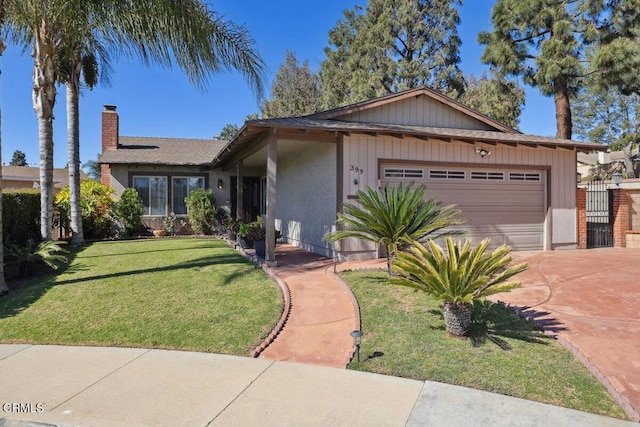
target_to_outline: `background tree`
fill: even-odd
[[[497,0],[492,10],[491,18],[493,27],[493,32],[482,32],[479,36],[480,43],[486,45],[481,61],[491,65],[493,69],[502,74],[522,77],[525,83],[540,90],[544,95],[553,96],[556,110],[557,137],[570,139],[572,135],[572,119],[570,98],[578,92],[586,75],[593,73],[607,73],[607,84],[618,85],[625,79],[631,87],[634,80],[628,76],[631,70],[637,71],[640,59],[638,54],[628,54],[638,50],[638,45],[634,38],[637,34],[637,0]],[[597,61],[590,62],[586,56],[587,48],[591,45],[597,46],[595,57]],[[618,60],[617,67],[602,67]],[[630,60],[625,60],[624,55],[629,56]]]
[[[217,137],[218,138],[222,140],[230,141],[231,140],[235,137],[239,130],[238,126],[230,123],[225,125],[220,133]]]
[[[83,164],[82,168],[90,179],[99,182],[101,181],[101,167],[97,160],[89,160]]]
[[[503,77],[498,76],[494,76],[490,78],[485,74],[478,80],[472,75],[466,78],[467,86],[464,93],[458,99],[459,102],[504,124],[517,130],[522,108],[525,102],[525,93],[515,80],[509,80]]]
[[[19,150],[15,150],[13,154],[11,162],[10,161],[10,166],[21,166],[23,167],[28,165],[26,159],[26,154],[23,152]]]
[[[279,68],[276,74],[275,79],[271,87],[271,99],[262,103],[261,112],[263,118],[290,117],[296,117],[311,114],[319,111],[321,99],[320,95],[319,82],[317,75],[311,71],[307,59],[301,66],[293,52],[287,51],[285,61]]]
[[[586,82],[585,87],[574,96],[573,100],[575,115],[575,132],[578,139],[608,145],[612,151],[622,150],[624,154],[624,167],[628,178],[633,178],[637,176],[632,158],[632,150],[637,147],[640,140],[640,96],[636,94],[624,95],[617,89],[608,89],[600,84],[597,79],[589,78]]]
[[[344,17],[329,34],[329,46],[324,50],[327,58],[321,65],[319,75],[323,96],[323,108],[331,108],[421,86],[426,86],[455,97],[464,91],[464,80],[459,68],[459,47],[461,42],[456,28],[460,21],[457,6],[461,4],[460,0],[370,0],[365,10],[359,7],[344,12]]]

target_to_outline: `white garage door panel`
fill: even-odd
[[[382,177],[386,168],[403,169],[422,169],[423,179],[394,176],[382,181],[383,185],[412,181],[426,185],[425,198],[435,198],[445,205],[454,204],[461,211],[466,223],[460,227],[467,232],[466,237],[476,242],[489,237],[492,241],[491,248],[504,244],[520,250],[536,250],[544,248],[544,223],[546,211],[545,171],[527,170],[485,170],[474,168],[427,167],[419,165],[382,165]],[[492,176],[500,179],[473,179],[479,176]]]

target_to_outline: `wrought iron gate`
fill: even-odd
[[[613,247],[613,229],[611,220],[612,200],[607,184],[603,181],[595,181],[587,185],[586,201],[587,203],[586,209],[587,231],[587,248]]]

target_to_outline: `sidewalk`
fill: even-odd
[[[0,426],[169,426],[424,426],[588,426],[632,427],[638,424],[510,397],[433,382],[425,382],[333,368],[214,354],[126,348],[0,345]]]

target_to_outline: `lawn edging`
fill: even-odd
[[[613,399],[634,422],[640,422],[640,408],[637,409],[620,393],[616,389],[606,376],[594,365],[584,353],[565,338],[555,333],[547,328],[544,322],[539,321],[527,308],[514,305],[499,300],[495,302],[502,304],[513,311],[520,317],[533,323],[547,335],[552,337],[567,350],[573,354],[575,358],[583,364],[587,368],[600,384],[602,384]]]
[[[280,319],[269,335],[258,345],[250,352],[250,357],[254,358],[258,358],[263,351],[271,344],[283,329],[290,315],[292,306],[290,289],[287,283],[283,280],[264,263],[260,263],[257,257],[248,253],[239,245],[223,237],[222,240],[227,242],[231,247],[243,255],[248,260],[256,265],[261,267],[264,272],[277,283],[280,288],[283,295],[284,304]]]
[[[351,288],[340,276],[334,272],[330,270],[331,266],[325,269],[325,273],[337,281],[346,293],[350,299],[354,310],[355,326],[355,330],[361,330],[361,317],[360,306],[358,302],[356,297]],[[356,351],[355,346],[348,355],[348,357],[344,367],[346,368],[351,361],[356,355]]]
[[[251,357],[256,358],[271,344],[283,329],[290,315],[291,309],[291,296],[290,289],[287,283],[279,277],[263,262],[261,266],[261,269],[278,284],[283,294],[284,304],[283,311],[278,322],[270,334],[255,348],[250,353]]]

